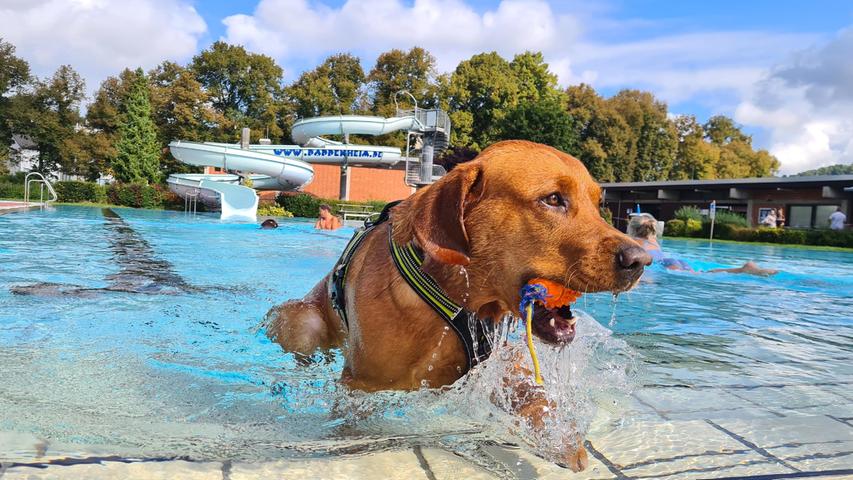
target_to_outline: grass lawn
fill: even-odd
[[[790,244],[767,242],[745,242],[739,241],[714,239],[713,242],[717,243],[738,244],[767,246],[815,250],[845,252],[853,253],[853,249],[842,247],[795,244]],[[664,239],[672,239],[707,243],[708,239],[697,238],[693,237],[675,237],[665,236]]]

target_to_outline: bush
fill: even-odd
[[[725,224],[737,226],[742,227],[747,227],[748,225],[746,218],[743,216],[734,212],[727,210],[716,210],[715,223],[717,225]]]
[[[318,215],[319,205],[323,202],[317,197],[304,193],[299,193],[295,194],[280,194],[276,199],[276,203],[295,216],[299,217],[316,218]]]
[[[24,199],[24,188],[23,183],[0,182],[0,198],[15,199]]]
[[[107,195],[109,202],[113,204],[138,208],[158,209],[163,208],[165,192],[160,188],[153,186],[135,183],[114,183],[109,186],[107,190]]]
[[[601,206],[603,207],[600,207],[600,215],[608,224],[613,225],[613,214],[612,212],[609,208]]]
[[[294,214],[286,210],[282,207],[274,204],[267,204],[259,206],[257,213],[258,216],[271,216],[276,217],[293,218]]]
[[[676,211],[674,215],[676,219],[686,222],[690,220],[702,221],[702,216],[699,209],[695,207],[691,206],[683,206]]]
[[[672,236],[679,237],[685,235],[685,231],[686,225],[685,221],[678,219],[674,219],[666,222],[664,229],[664,236]]]
[[[692,219],[687,219],[685,226],[685,236],[694,237],[698,237],[702,236],[703,229],[702,228],[702,224],[700,220]]]
[[[55,184],[55,188],[59,202],[78,203],[83,202],[106,203],[106,190],[104,187],[91,182],[69,181],[60,181]]]
[[[298,193],[282,193],[276,199],[276,203],[297,217],[316,218],[318,215],[319,205],[324,204],[330,205],[333,215],[340,215],[339,204],[350,205],[370,205],[374,212],[380,212],[388,202],[382,201],[369,201],[361,202],[332,199],[324,199],[302,192]]]

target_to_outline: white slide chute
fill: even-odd
[[[389,118],[370,116],[346,115],[321,117],[298,120],[292,127],[291,136],[299,145],[248,144],[248,128],[244,133],[246,139],[244,145],[222,143],[174,141],[169,145],[173,156],[180,161],[191,165],[216,167],[241,175],[174,174],[167,179],[171,189],[185,198],[192,196],[202,200],[206,205],[222,206],[222,218],[255,217],[257,200],[254,190],[241,184],[241,179],[250,178],[252,188],[262,190],[293,190],[301,188],[313,179],[313,169],[309,163],[390,168],[405,160],[407,185],[421,185],[431,183],[435,178],[432,167],[432,156],[446,149],[450,131],[450,123],[446,113],[440,110],[398,111],[398,116]],[[402,130],[424,139],[419,145],[424,145],[421,160],[405,157],[399,148],[384,146],[347,144],[350,135],[363,135],[378,136]],[[410,164],[426,172],[414,175],[422,180],[417,183],[409,183]],[[345,142],[328,139],[325,135],[343,136]],[[227,184],[217,189],[215,183]],[[250,192],[256,200],[251,201]]]

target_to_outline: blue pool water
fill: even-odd
[[[334,383],[342,365],[339,357],[301,368],[258,330],[259,321],[271,306],[306,293],[332,266],[353,231],[315,232],[309,222],[294,220],[273,231],[258,230],[257,225],[223,223],[213,216],[125,209],[105,213],[99,208],[59,207],[50,210],[0,215],[0,431],[32,432],[69,452],[95,450],[120,454],[256,459],[346,451],[348,439],[416,433],[421,437],[451,435],[464,445],[466,431],[477,430],[476,421],[448,421],[452,404],[418,415],[404,405],[424,398],[383,398],[384,407],[360,398],[347,399],[347,412],[338,411],[343,401]],[[585,295],[578,305],[628,346],[612,355],[624,357],[615,368],[628,373],[612,378],[624,395],[633,388],[736,388],[757,385],[850,385],[853,378],[853,253],[666,240],[663,247],[700,269],[739,265],[748,259],[782,272],[771,278],[673,272],[651,267],[636,290],[614,298],[608,294]],[[585,352],[584,361],[606,370],[611,359],[607,349]],[[407,418],[396,428],[369,416],[379,408],[382,418]],[[611,377],[603,376],[581,384],[585,390],[607,390],[594,382],[609,382]],[[620,394],[609,392],[607,402],[621,403]],[[353,428],[347,418],[369,417]],[[471,435],[470,442],[483,441],[483,435]]]

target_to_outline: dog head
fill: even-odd
[[[436,183],[418,192],[405,202],[406,208],[399,223],[396,212],[394,222],[402,224],[399,233],[395,230],[395,241],[415,240],[431,259],[443,266],[464,265],[469,276],[466,306],[482,317],[498,318],[509,312],[519,315],[520,290],[531,279],[544,278],[581,292],[626,291],[635,285],[651,258],[638,244],[605,222],[599,214],[601,190],[580,161],[569,155],[544,145],[522,141],[504,141],[487,148],[475,160],[460,165]],[[534,318],[534,333],[549,343],[566,343],[574,337],[574,323],[557,312],[537,307]],[[449,291],[460,289],[445,285]],[[447,283],[455,283],[446,275]]]

